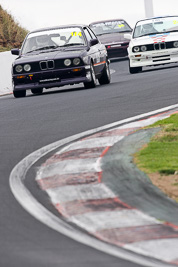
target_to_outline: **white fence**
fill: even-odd
[[[11,69],[12,63],[17,56],[11,55],[11,52],[9,51],[7,52],[1,52],[0,55],[0,95],[3,95],[8,94],[12,92],[12,84]]]

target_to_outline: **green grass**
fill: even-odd
[[[170,117],[166,119],[156,122],[148,128],[156,127],[160,126],[162,128],[160,132],[155,136],[151,140],[148,145],[137,153],[135,155],[138,167],[144,170],[149,173],[153,173],[158,172],[162,175],[167,175],[174,174],[178,169],[178,114],[175,114]]]

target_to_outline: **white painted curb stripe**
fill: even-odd
[[[105,147],[114,145],[117,142],[124,138],[124,136],[118,136],[118,135],[116,136],[108,137],[94,138],[80,141],[76,142],[73,144],[67,147],[68,148],[64,151],[68,151],[72,150],[88,148]],[[61,151],[60,151],[55,154],[61,154]]]
[[[77,200],[87,200],[111,198],[113,198],[117,196],[107,187],[103,184],[99,183],[101,184],[93,184],[73,186],[65,186],[51,189],[47,189],[46,191],[50,197],[52,202],[55,204],[65,202]],[[75,186],[75,191],[74,189]]]
[[[158,121],[159,120],[165,119],[166,118],[170,116],[166,116],[165,114],[165,116],[150,118],[143,121],[139,121],[131,123],[130,123],[126,125],[121,126],[120,129],[124,129],[128,127],[130,128],[134,128],[138,127],[138,128],[147,126],[152,124]]]
[[[122,209],[124,210],[114,211],[94,212],[90,212],[80,215],[73,216],[69,217],[68,221],[75,223],[86,230],[90,232],[94,232],[106,229],[119,228],[128,227],[141,226],[155,224],[159,224],[160,222],[154,218],[143,213],[137,210],[127,209]]]
[[[36,178],[37,180],[41,179],[58,174],[62,175],[67,174],[77,173],[92,172],[100,172],[101,170],[100,166],[97,163],[95,158],[90,158],[92,159],[66,160],[62,161],[57,163],[51,164],[41,168]]]
[[[170,261],[170,262],[175,260],[175,255],[177,255],[177,260],[178,258],[178,238],[171,238],[169,239],[165,239],[155,240],[145,241],[129,244],[125,245],[124,247],[131,250],[136,252],[137,253],[141,253],[147,256],[153,256],[158,259],[163,260]]]

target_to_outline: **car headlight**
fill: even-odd
[[[71,64],[71,60],[69,59],[65,59],[64,62],[65,67],[66,66],[70,66]]]
[[[147,51],[147,47],[144,45],[142,46],[141,47],[141,51],[143,52]]]
[[[80,63],[80,58],[75,58],[73,61],[74,66],[75,65],[79,65]]]
[[[139,52],[140,50],[141,49],[137,46],[136,45],[133,49],[134,52]]]
[[[178,48],[178,41],[175,41],[173,44],[174,47],[177,48]]]
[[[15,71],[19,73],[23,71],[23,69],[22,65],[18,65],[15,67]]]
[[[31,66],[29,64],[25,64],[24,66],[24,70],[27,72],[31,70]]]

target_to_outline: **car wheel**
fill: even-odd
[[[43,92],[43,88],[39,88],[37,89],[31,89],[31,92],[34,94],[42,94]]]
[[[111,80],[111,78],[109,66],[108,62],[106,62],[105,66],[102,73],[101,77],[98,79],[100,84],[102,85],[105,84],[109,84]]]
[[[26,90],[22,90],[24,91],[13,91],[13,94],[15,98],[25,97],[26,95]]]
[[[142,71],[142,67],[130,67],[130,62],[129,64],[129,70],[130,74],[134,74]]]
[[[95,88],[97,84],[97,81],[94,70],[93,66],[91,63],[90,69],[91,77],[91,81],[89,82],[84,83],[84,87],[87,89],[91,88]]]

